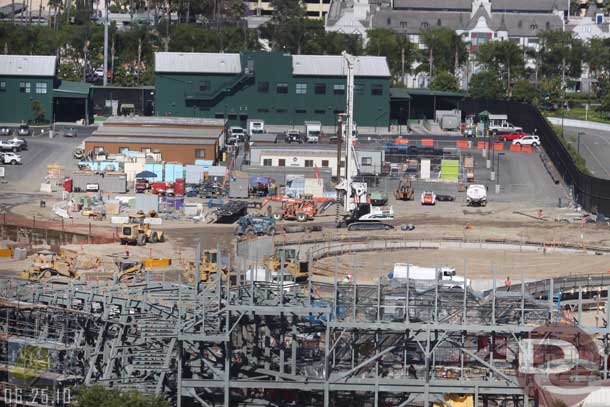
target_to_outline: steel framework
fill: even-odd
[[[279,280],[268,282],[246,282],[244,268],[238,267],[235,278],[206,285],[197,285],[152,281],[148,277],[138,284],[98,283],[42,284],[8,280],[0,281],[0,328],[3,335],[2,360],[7,388],[20,386],[19,377],[13,374],[20,364],[24,346],[46,350],[47,362],[32,380],[56,388],[75,383],[99,383],[112,388],[136,388],[146,393],[167,395],[177,406],[298,405],[326,406],[353,405],[449,405],[445,398],[449,394],[472,396],[474,406],[500,405],[529,406],[541,401],[538,396],[525,394],[516,378],[515,353],[519,341],[535,328],[560,317],[559,298],[551,280],[547,299],[540,300],[525,291],[525,285],[510,293],[494,289],[486,293],[428,282],[391,281],[370,285],[338,283],[336,274],[333,283],[287,283],[280,273]],[[606,299],[602,326],[582,328],[596,339],[604,359],[602,378],[608,379],[608,324],[610,308]],[[581,304],[570,302],[579,311],[574,323],[581,325]]]

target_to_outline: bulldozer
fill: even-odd
[[[201,260],[199,268],[199,274],[198,281],[205,283],[214,281],[218,271],[218,251],[213,249],[208,250],[203,250],[201,254]],[[182,273],[185,280],[192,284],[195,282],[196,274],[196,262],[190,261],[186,270]],[[222,278],[222,282],[226,281],[229,274],[227,264],[221,264]]]
[[[298,254],[295,249],[288,249],[278,248],[273,256],[269,257],[266,263],[269,270],[272,274],[281,272],[281,266],[282,252],[284,256],[284,269],[291,274],[296,282],[306,281],[308,278],[308,263],[299,261]]]
[[[402,179],[399,184],[394,194],[397,200],[405,201],[414,200],[414,190],[412,185],[412,181],[408,179]]]
[[[21,277],[28,280],[37,282],[46,279],[57,276],[71,278],[71,279],[80,277],[80,273],[75,270],[75,257],[66,252],[62,252],[61,254],[57,254],[51,251],[44,250],[36,253],[34,256],[32,264],[29,269],[25,270],[21,273]]]
[[[144,223],[145,216],[143,212],[141,211],[129,215],[129,223],[121,225],[119,233],[119,237],[121,244],[135,244],[139,246],[143,246],[148,242],[152,243],[163,242],[165,238],[164,232],[151,229],[149,224]]]

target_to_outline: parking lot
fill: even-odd
[[[578,149],[578,132],[584,133],[580,137],[580,146],[579,150],[582,157],[585,159],[587,167],[595,177],[610,179],[610,132],[596,130],[569,128],[565,127],[564,133],[567,140],[573,145],[575,149]]]
[[[5,174],[4,183],[1,187],[3,191],[14,192],[23,192],[27,193],[39,191],[41,182],[47,174],[47,165],[56,163],[63,166],[67,176],[76,169],[75,162],[72,158],[72,152],[77,145],[95,129],[91,127],[78,127],[78,137],[74,138],[61,137],[61,133],[65,126],[56,126],[56,130],[60,135],[50,140],[47,128],[42,136],[39,129],[34,129],[33,136],[24,137],[28,144],[28,149],[17,153],[22,156],[22,164],[14,166],[5,165]],[[2,136],[3,141],[13,137]]]

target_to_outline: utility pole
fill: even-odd
[[[103,86],[107,86],[108,78],[108,40],[109,32],[108,34],[109,16],[109,0],[104,1],[105,6],[104,29],[104,51],[103,74]]]
[[[345,203],[344,203],[346,211],[351,210],[352,185],[350,166],[350,162],[352,158],[353,140],[352,141],[353,123],[353,108],[354,86],[354,80],[355,58],[351,55],[344,51],[342,54],[345,60],[347,68],[346,110],[345,143],[346,144],[345,153],[346,192],[345,197]]]
[[[110,77],[110,82],[113,82],[114,70],[115,51],[115,43],[113,38],[112,42],[111,51],[111,66],[110,71],[112,74],[111,79]]]
[[[83,48],[84,57],[83,74],[83,82],[86,82],[87,80],[87,67],[88,57],[87,59],[88,53],[88,49],[89,41],[86,41]]]
[[[138,49],[137,68],[137,81],[138,85],[140,84],[141,68],[141,58],[142,46],[142,42],[141,37],[138,41]]]
[[[401,80],[404,86],[405,82],[405,51],[404,46],[401,51],[401,62],[402,66],[401,73]]]

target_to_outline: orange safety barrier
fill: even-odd
[[[468,146],[468,141],[466,140],[458,140],[457,143],[457,148],[466,149],[470,146]]]
[[[515,144],[511,144],[510,147],[509,151],[514,152],[521,152],[521,145]]]
[[[477,144],[477,149],[488,149],[489,146],[488,142],[482,141],[478,141]]]
[[[409,142],[409,140],[405,138],[399,137],[398,137],[394,139],[394,144],[401,145],[407,145]]]
[[[422,138],[421,143],[423,146],[432,147],[434,146],[434,140],[432,139],[423,139]]]
[[[527,153],[532,153],[532,146],[528,145],[523,145],[522,148],[522,152]]]
[[[504,143],[499,142],[495,142],[494,144],[493,142],[493,147],[494,151],[503,151],[504,149]]]

